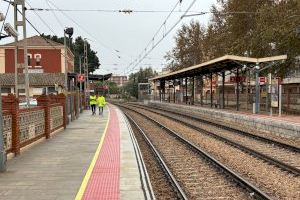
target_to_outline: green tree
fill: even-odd
[[[150,67],[147,68],[143,69],[144,68],[140,68],[140,69],[138,72],[130,74],[129,77],[128,83],[123,87],[123,91],[133,97],[138,98],[138,83],[148,83],[148,79],[158,74]]]
[[[96,85],[102,87],[102,86],[106,86],[106,84],[109,88],[109,94],[120,94],[120,89],[115,82],[109,81],[104,81],[104,83],[101,81],[100,81],[96,83]]]
[[[84,41],[82,37],[80,36],[76,38],[75,37],[75,42],[69,40],[71,39],[67,38],[67,41],[68,47],[71,42],[71,48],[70,48],[73,53],[75,57],[74,58],[75,72],[77,72],[77,74],[80,70],[79,65],[79,57],[83,56],[84,54]],[[97,69],[99,69],[100,65],[99,59],[97,55],[97,52],[91,49],[89,42],[87,42],[88,50],[88,58],[89,68],[89,72],[92,73]],[[62,37],[53,36],[49,35],[41,35],[46,38],[62,44],[64,44],[64,38]]]
[[[251,1],[245,0],[218,0],[216,5],[212,6],[211,11],[213,13],[210,22],[206,27],[199,25],[199,22],[192,21],[190,24],[185,24],[179,29],[175,38],[175,47],[166,54],[165,58],[169,64],[168,67],[172,70],[176,70],[193,65],[193,60],[196,60],[197,63],[207,61],[227,54],[231,54],[243,56],[260,57],[264,57],[287,54],[289,60],[280,66],[280,74],[283,75],[289,72],[295,65],[296,58],[300,53],[300,39],[296,37],[295,30],[299,25],[300,13],[300,0],[278,0],[274,1],[266,0],[255,0]]]

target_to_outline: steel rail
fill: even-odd
[[[150,108],[148,108],[137,106],[131,106],[135,107],[149,111],[167,118],[171,119],[180,123],[188,127],[196,130],[207,135],[208,136],[212,137],[220,141],[224,142],[241,150],[249,154],[257,157],[265,161],[269,162],[269,163],[278,167],[283,170],[291,173],[299,177],[300,173],[300,169],[273,158],[269,156],[259,152],[253,149],[249,148],[231,140],[212,132],[186,122],[166,114],[160,113]],[[183,116],[182,114],[176,113],[176,115]]]
[[[232,170],[227,167],[212,156],[204,150],[199,147],[198,147],[189,141],[185,139],[177,133],[170,129],[164,126],[164,125],[157,121],[139,112],[132,108],[127,107],[127,106],[115,104],[117,105],[124,108],[125,109],[130,110],[136,113],[153,122],[168,132],[168,133],[176,138],[184,144],[191,148],[191,149],[197,153],[203,158],[205,159],[234,180],[236,183],[249,192],[251,196],[255,197],[257,199],[265,199],[270,200],[273,199],[264,192],[248,181],[243,178]]]
[[[296,152],[300,153],[300,148],[295,146],[291,145],[281,142],[268,138],[261,136],[253,134],[240,130],[234,128],[219,124],[218,123],[194,116],[191,116],[184,113],[180,113],[166,109],[160,108],[156,106],[155,106],[151,108],[156,108],[155,109],[167,112],[174,114],[181,115],[194,120],[200,121],[204,123],[210,124],[217,127],[230,131],[246,136],[260,140],[270,144],[276,145],[293,151]],[[136,104],[132,104],[132,103],[129,105],[138,105]],[[144,106],[149,108],[151,107],[148,106]]]
[[[164,161],[162,157],[156,149],[150,140],[145,133],[134,120],[134,119],[124,112],[125,115],[132,124],[136,127],[143,137],[146,142],[149,146],[151,150],[154,154],[157,160],[158,161],[169,180],[171,184],[176,191],[177,194],[180,199],[188,200],[187,196],[186,195],[183,190],[179,184],[176,180],[174,176]]]

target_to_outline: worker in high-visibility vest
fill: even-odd
[[[90,103],[92,111],[92,115],[95,115],[96,113],[96,109],[97,99],[96,95],[92,93],[90,96]]]
[[[104,96],[102,95],[101,95],[97,98],[97,102],[99,109],[99,115],[103,114],[103,108],[106,104],[106,101]]]

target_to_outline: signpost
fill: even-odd
[[[78,78],[77,76],[79,82],[84,82],[85,80],[85,75],[83,74],[78,74]]]

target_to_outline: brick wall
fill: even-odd
[[[16,155],[20,154],[20,149],[30,144],[43,137],[49,139],[52,133],[57,130],[61,128],[66,128],[66,118],[65,97],[63,94],[57,95],[44,95],[37,98],[38,102],[38,106],[33,108],[25,109],[19,109],[19,99],[12,94],[10,94],[2,97],[3,113],[3,121],[4,133],[3,131],[5,149],[7,153],[13,153]]]

